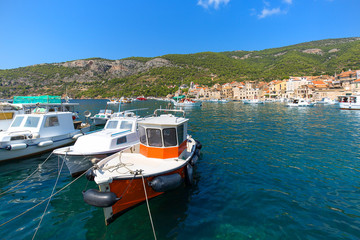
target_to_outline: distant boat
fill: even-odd
[[[113,111],[109,109],[101,109],[98,114],[96,114],[92,117],[90,118],[93,120],[93,124],[96,125],[102,125],[106,124],[106,122],[110,119],[112,114],[113,114]]]
[[[142,96],[143,97],[137,97],[136,100],[141,101],[146,101],[147,99],[146,98]]]
[[[323,98],[319,101],[316,102],[316,104],[328,104],[332,105],[337,103],[339,102],[335,100],[331,100],[330,98],[324,97],[326,98]]]
[[[295,99],[291,102],[287,103],[286,106],[291,107],[310,107],[314,106],[314,103],[311,102],[302,98],[297,98]]]
[[[173,100],[172,99],[172,104],[173,102],[174,106],[179,107],[197,107],[202,106],[202,102],[200,101],[196,101],[188,99],[182,99],[177,101]]]
[[[263,104],[266,102],[262,101],[258,100],[260,99],[244,99],[242,100],[244,104]]]

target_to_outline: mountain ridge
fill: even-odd
[[[348,69],[360,69],[360,37],[329,39],[308,42],[287,46],[256,51],[244,51],[240,50],[221,52],[204,52],[189,54],[171,54],[155,57],[132,57],[116,60],[97,58],[82,59],[58,63],[46,63],[12,69],[0,70],[0,97],[3,98],[15,95],[43,94],[62,95],[66,90],[74,97],[108,97],[122,95],[132,96],[141,95],[163,96],[175,90],[179,84],[194,82],[208,85],[233,81],[244,81],[248,80],[265,81],[288,78],[290,76],[333,74]]]

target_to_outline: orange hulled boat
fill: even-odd
[[[83,193],[84,201],[91,205],[104,208],[105,220],[107,225],[123,213],[140,204],[165,192],[176,188],[185,183],[192,184],[193,178],[193,168],[200,154],[201,144],[191,137],[187,135],[187,125],[188,121],[183,110],[163,110],[159,109],[154,111],[154,115],[138,121],[138,131],[140,139],[140,143],[106,158],[101,161],[90,170],[87,174],[88,179],[93,180],[98,184],[100,190],[90,189]],[[174,115],[181,113],[181,116]]]

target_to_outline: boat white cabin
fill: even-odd
[[[45,112],[40,111],[30,114],[18,114],[13,120],[10,126],[6,131],[0,132],[0,161],[10,160],[29,156],[42,153],[74,142],[79,136],[84,135],[81,131],[74,128],[73,118],[71,112]]]
[[[25,112],[25,111],[22,107],[5,102],[1,102],[0,105],[0,132],[8,129],[12,121],[17,114],[24,114]]]
[[[96,163],[102,159],[114,153],[139,143],[139,139],[137,131],[137,121],[140,119],[131,112],[122,112],[113,114],[110,120],[108,120],[104,128],[104,129],[79,137],[73,146],[71,146],[55,149],[53,153],[61,157],[65,162],[70,172],[73,177],[77,176],[92,167]]]
[[[349,95],[347,96],[339,96],[338,99],[339,103],[339,107],[340,109],[351,110],[360,110],[360,95]]]
[[[147,198],[150,199],[170,190],[177,188],[184,182],[191,184],[193,180],[193,168],[198,158],[201,146],[201,144],[187,135],[188,120],[184,116],[178,117],[168,113],[174,113],[176,110],[156,110],[155,113],[162,111],[164,114],[143,119],[138,122],[139,127],[140,143],[106,158],[101,161],[91,170],[87,174],[88,179],[93,180],[98,184],[100,191],[94,189],[90,189],[83,193],[85,202],[91,205],[104,208],[105,219],[107,225],[123,213],[145,201],[145,189]],[[177,110],[179,112],[186,113],[181,110]]]
[[[287,107],[310,107],[314,106],[314,103],[311,102],[302,98],[298,99],[299,98],[294,99],[293,101],[286,104]]]
[[[113,114],[113,111],[109,109],[104,109],[100,110],[98,114],[97,114],[90,118],[93,120],[93,124],[96,125],[102,125],[106,124],[106,122],[110,119],[112,114]]]

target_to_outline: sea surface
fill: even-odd
[[[339,110],[336,106],[317,106],[310,108],[288,108],[280,103],[267,103],[263,105],[245,105],[239,102],[224,103],[204,103],[202,107],[186,109],[186,114],[189,119],[189,133],[203,145],[200,159],[195,170],[195,184],[191,187],[184,186],[153,199],[149,203],[157,239],[327,239],[360,239],[360,111]],[[90,206],[83,202],[82,191],[91,188],[96,188],[96,184],[83,177],[67,187],[51,199],[34,239],[154,239],[146,203],[127,212],[110,225],[105,227],[102,209]],[[9,162],[0,164],[0,194],[23,180],[48,158],[46,163],[33,176],[10,192],[0,195],[0,225],[24,212],[24,214],[0,227],[0,239],[32,239],[46,207],[47,201],[32,210],[26,211],[51,195],[58,176],[57,191],[74,180],[58,158],[48,153],[37,157]],[[166,102],[151,100],[121,105],[121,109],[149,108],[138,112],[142,116],[150,114],[157,108],[167,106]],[[106,100],[73,100],[80,103],[78,110],[81,116],[85,110],[91,111],[93,115],[106,106]]]

